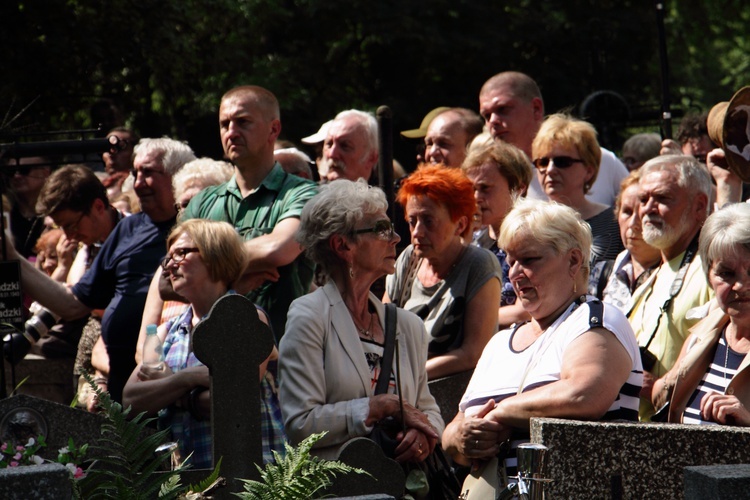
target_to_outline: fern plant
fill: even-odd
[[[348,465],[338,461],[329,461],[313,456],[310,452],[314,444],[327,433],[325,432],[311,435],[300,443],[297,449],[285,443],[286,455],[283,457],[274,450],[274,462],[267,464],[262,468],[256,465],[261,475],[262,481],[243,480],[245,491],[233,494],[245,500],[298,500],[315,498],[316,493],[327,488],[332,485],[332,480],[339,474],[355,473],[370,475],[366,471]]]
[[[131,408],[123,409],[120,404],[112,400],[108,393],[101,391],[88,374],[84,374],[88,382],[96,392],[106,420],[102,427],[102,437],[90,448],[101,450],[102,457],[87,472],[86,476],[76,483],[74,493],[77,498],[94,499],[108,499],[113,498],[132,500],[149,499],[157,497],[167,500],[176,498],[187,489],[179,485],[179,473],[185,468],[179,467],[171,471],[155,474],[170,457],[169,451],[155,454],[154,450],[167,439],[168,430],[164,430],[149,435],[146,428],[155,418],[145,418],[145,412],[128,419]]]

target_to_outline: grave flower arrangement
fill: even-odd
[[[45,463],[45,459],[38,455],[39,450],[47,446],[43,435],[36,438],[31,438],[24,444],[19,444],[11,442],[4,442],[0,443],[0,468],[40,465]],[[56,460],[50,462],[62,463],[71,472],[71,476],[76,479],[83,477],[84,473],[80,466],[83,462],[87,451],[88,445],[85,444],[80,447],[76,447],[71,437],[68,442],[68,445],[58,450],[58,455]]]

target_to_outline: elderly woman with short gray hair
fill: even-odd
[[[321,187],[320,191],[303,209],[297,239],[327,278],[327,284],[313,292],[294,301],[289,310],[285,333],[280,343],[280,400],[287,436],[295,444],[312,434],[327,431],[325,437],[316,443],[313,452],[325,458],[336,457],[341,447],[352,438],[369,436],[376,423],[391,417],[404,424],[406,431],[397,433],[394,457],[398,462],[420,462],[433,451],[444,425],[437,404],[428,389],[425,365],[427,357],[427,335],[422,321],[413,313],[397,309],[395,334],[397,355],[390,366],[384,366],[386,338],[385,305],[369,290],[374,282],[383,276],[394,272],[398,236],[386,214],[387,204],[384,192],[362,181],[339,180]],[[375,390],[382,370],[386,370],[386,391]],[[404,406],[402,415],[396,388],[399,383]]]
[[[724,208],[709,216],[700,232],[699,251],[703,266],[719,307],[692,328],[672,369],[653,384],[652,401],[656,408],[664,407],[660,413],[670,422],[690,424],[715,424],[750,426],[750,385],[747,378],[750,364],[750,204],[738,203]],[[669,400],[669,407],[662,406]]]

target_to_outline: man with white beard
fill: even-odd
[[[640,413],[641,420],[649,420],[655,410],[651,404],[651,392],[653,381],[663,376],[674,364],[691,327],[701,318],[687,313],[692,309],[707,303],[713,294],[710,288],[697,251],[700,230],[707,216],[712,187],[708,171],[692,157],[679,155],[665,155],[651,159],[641,167],[642,175],[639,184],[639,211],[644,241],[661,251],[662,263],[656,272],[633,293],[633,307],[628,316],[640,345],[644,367],[644,377]]]
[[[328,127],[327,134],[323,147],[323,158],[321,162],[321,170],[326,171],[326,177],[322,180],[329,182],[339,179],[347,179],[353,181],[363,178],[369,182],[379,157],[378,146],[378,123],[374,116],[370,113],[352,109],[340,112]]]

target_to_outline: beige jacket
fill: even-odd
[[[681,423],[683,414],[690,398],[708,369],[714,356],[716,347],[724,329],[729,322],[729,317],[720,309],[716,309],[691,329],[691,336],[686,340],[689,344],[684,355],[670,371],[665,375],[663,380],[666,391],[654,397],[654,404],[658,405],[666,400],[665,396],[671,393],[668,422],[673,423]],[[750,408],[750,352],[743,360],[736,374],[728,384],[725,394],[736,396],[746,406]]]
[[[326,430],[328,434],[317,443],[313,452],[326,459],[335,458],[345,442],[353,438],[366,436],[373,430],[364,424],[369,412],[369,398],[373,393],[370,370],[356,328],[335,284],[330,280],[325,286],[294,301],[289,310],[285,333],[280,343],[279,369],[280,373],[280,403],[287,435],[290,441],[296,444],[311,434]],[[428,339],[423,322],[413,313],[398,308],[397,321],[397,340],[400,352],[401,387],[405,401],[422,410],[440,435],[444,427],[439,408],[428,389],[426,367]],[[370,293],[370,299],[384,328],[384,304]]]

